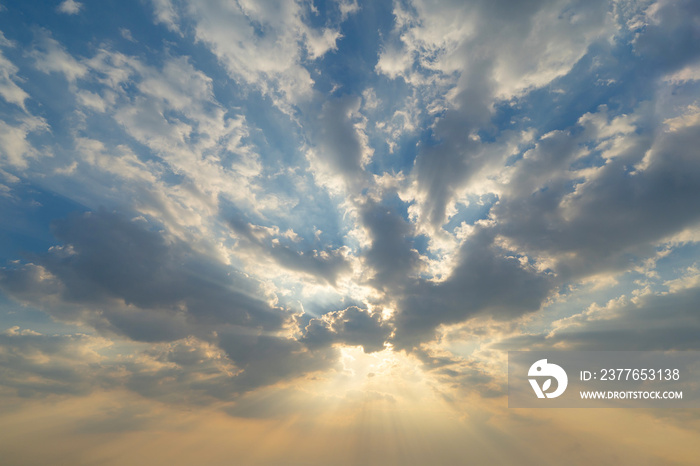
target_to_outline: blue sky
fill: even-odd
[[[413,418],[439,423],[460,411],[467,405],[491,414],[474,417],[467,429],[486,433],[492,415],[505,420],[505,351],[535,349],[697,349],[700,240],[700,6],[691,0],[380,1],[68,0],[0,3],[0,332],[0,391],[29,414],[47,400],[86,401],[77,423],[99,423],[126,436],[139,428],[138,411],[205,409],[228,420],[273,418],[310,425],[343,429],[355,423],[406,443],[357,414],[356,402],[388,414],[412,412],[416,399],[430,399],[430,414],[416,409]],[[367,442],[357,462],[423,461],[429,450],[386,458]],[[503,454],[541,465],[542,457],[511,442]],[[649,418],[620,420],[654,437]],[[325,455],[299,451],[299,461],[329,465]],[[454,464],[455,445],[444,445],[438,464]],[[520,428],[504,420],[499,436],[516,438]],[[610,452],[619,448],[598,437],[586,445]],[[328,420],[320,414],[329,403],[345,414]],[[698,426],[667,419],[692,438]],[[101,416],[97,407],[114,401],[117,414]],[[556,444],[562,459],[573,440],[559,437]],[[273,464],[280,459],[245,456],[251,464]],[[540,426],[544,435],[559,424],[551,419]],[[667,460],[668,450],[645,451]],[[25,444],[13,446],[19,463]],[[483,449],[483,464],[497,460]],[[420,438],[419,421],[410,434]]]

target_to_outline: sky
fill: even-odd
[[[509,409],[507,405],[507,352],[517,350],[700,350],[700,3],[693,0],[293,0],[0,0],[0,451],[4,464],[213,465],[696,464],[700,442],[700,418],[694,410],[596,409]]]

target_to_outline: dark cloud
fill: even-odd
[[[362,223],[369,233],[371,245],[363,254],[365,263],[371,267],[374,272],[371,281],[375,287],[381,290],[394,289],[403,285],[416,272],[420,262],[417,252],[410,241],[415,235],[414,227],[408,222],[389,204],[369,200],[360,207],[360,215]]]
[[[154,364],[125,360],[122,365],[126,372],[118,383],[144,395],[171,401],[200,403],[213,399],[228,399],[253,388],[327,367],[335,361],[336,351],[324,348],[311,350],[304,344],[284,335],[283,324],[292,321],[287,313],[266,303],[255,282],[174,238],[168,238],[143,220],[129,220],[118,214],[101,211],[71,217],[55,224],[54,232],[65,244],[35,258],[35,262],[3,269],[0,276],[2,290],[19,301],[42,309],[56,319],[87,324],[108,336],[116,334],[141,342],[162,342],[144,356]],[[111,380],[113,374],[98,365],[94,374],[75,371],[82,365],[79,355],[66,360],[66,366],[25,367],[25,371],[56,379],[56,383],[16,386],[17,390],[57,392],[83,390],[100,380]],[[35,339],[37,344],[66,346],[66,340],[42,336],[24,336],[6,343],[30,345]],[[17,367],[32,361],[25,356]],[[171,381],[172,385],[163,384],[164,379]],[[15,359],[6,361],[10,367]]]
[[[143,396],[169,402],[203,405],[219,401],[231,401],[244,390],[238,383],[238,377],[242,372],[215,344],[189,337],[184,339],[152,346],[140,352],[129,355],[115,364],[114,370],[119,369],[121,377],[117,380],[118,384]]]
[[[353,96],[344,96],[344,97],[328,99],[323,104],[317,121],[311,121],[310,126],[313,130],[314,136],[317,143],[317,157],[333,175],[339,175],[352,190],[356,189],[366,176],[362,168],[366,147],[357,126],[362,122],[359,113],[361,98]]]
[[[410,347],[431,338],[438,325],[458,323],[482,312],[504,320],[538,310],[549,293],[567,280],[580,279],[596,273],[628,270],[631,260],[641,261],[656,254],[655,243],[700,221],[700,209],[695,201],[700,197],[700,165],[694,148],[700,145],[698,126],[689,126],[671,131],[659,131],[655,137],[635,134],[618,134],[610,139],[628,145],[586,181],[584,176],[578,182],[572,168],[584,143],[594,145],[581,127],[571,131],[557,132],[541,140],[531,152],[515,166],[517,170],[510,185],[491,211],[494,227],[477,229],[478,233],[467,239],[460,252],[459,265],[445,282],[436,282],[418,280],[399,297],[400,311],[396,318],[398,347]],[[538,272],[527,263],[550,257],[556,258],[550,273]],[[493,241],[496,236],[506,237],[519,254],[500,249]]]
[[[391,340],[397,348],[410,350],[418,347],[420,343],[432,339],[436,328],[441,325],[461,322],[479,314],[488,314],[500,319],[511,319],[537,310],[556,283],[553,276],[537,271],[524,259],[494,244],[495,229],[481,226],[464,242],[457,255],[457,265],[447,279],[437,282],[424,278],[421,274],[422,260],[412,245],[417,235],[414,227],[403,218],[387,198],[380,202],[368,201],[360,207],[360,217],[372,243],[363,253],[364,261],[374,272],[368,283],[384,294],[384,304],[394,303],[398,305],[397,313],[391,322],[396,328]],[[313,319],[307,327],[307,337],[317,341],[338,342],[338,335],[331,335],[329,322]]]
[[[16,327],[0,335],[0,378],[2,386],[11,389],[20,397],[36,397],[56,394],[77,396],[86,394],[100,387],[105,388],[109,386],[110,381],[100,364],[94,349],[103,346],[105,342],[87,335],[57,335],[49,336],[20,330]]]
[[[653,67],[653,73],[658,74],[670,72],[700,58],[700,51],[695,45],[700,39],[700,28],[697,23],[700,18],[700,5],[694,0],[681,0],[679,1],[659,1],[646,11],[650,14],[642,30],[637,31],[632,43],[635,51],[649,67]]]
[[[86,335],[43,335],[14,328],[0,335],[0,387],[20,397],[43,397],[53,395],[82,396],[97,390],[127,389],[145,397],[176,404],[205,405],[220,402],[233,402],[253,390],[331,367],[337,360],[337,351],[329,348],[309,349],[298,341],[283,337],[224,334],[214,343],[190,337],[171,342],[140,346],[121,347],[120,354],[116,356],[110,349],[112,342],[104,338]]]
[[[401,310],[396,317],[396,343],[399,348],[413,348],[423,341],[431,340],[438,325],[457,323],[479,314],[486,313],[498,319],[511,319],[538,310],[555,283],[552,276],[537,271],[493,243],[493,231],[485,229],[478,231],[465,242],[459,253],[459,264],[447,280],[440,282],[417,280],[399,299]]]
[[[575,350],[636,351],[700,350],[700,315],[697,311],[697,304],[700,297],[700,288],[693,287],[670,294],[661,294],[649,295],[634,301],[630,300],[613,308],[600,310],[595,315],[579,315],[563,322],[551,332],[524,335],[508,338],[496,344],[493,348],[505,350],[548,349],[554,348]]]
[[[393,328],[390,322],[382,320],[381,315],[377,313],[373,314],[353,306],[346,309],[325,314],[323,318],[310,320],[301,341],[312,348],[328,346],[338,343],[350,346],[362,346],[366,353],[384,350],[384,343],[388,340]]]
[[[699,126],[691,126],[670,132],[660,132],[653,143],[649,144],[646,137],[637,142],[634,135],[620,136],[614,139],[622,143],[631,138],[630,148],[601,167],[597,173],[578,186],[570,181],[576,177],[569,169],[574,155],[583,141],[569,133],[558,133],[540,142],[529,158],[516,165],[518,173],[509,193],[503,196],[491,212],[498,221],[497,231],[515,242],[526,254],[564,256],[557,264],[556,269],[563,279],[628,268],[630,257],[646,257],[654,253],[654,242],[700,221],[700,208],[696,201],[700,196],[700,162],[694,149],[700,142]]]
[[[47,254],[35,258],[35,263],[2,270],[0,285],[9,295],[42,308],[58,319],[85,320],[97,327],[116,332],[135,340],[146,341],[174,340],[192,334],[203,334],[220,325],[232,325],[255,329],[273,330],[280,328],[286,317],[282,311],[271,307],[261,299],[262,294],[254,282],[210,257],[202,255],[181,240],[168,238],[142,220],[131,221],[118,214],[100,211],[71,217],[55,223],[54,234],[65,246],[51,248]],[[59,301],[60,306],[51,306],[46,300],[47,295]]]
[[[231,219],[229,224],[241,239],[243,248],[252,248],[272,258],[277,264],[290,270],[306,273],[321,281],[335,285],[339,275],[350,270],[349,263],[340,250],[327,249],[320,251],[313,249],[299,250],[299,246],[280,244],[278,236],[274,238],[257,225],[253,225],[239,219]]]
[[[485,161],[482,155],[481,145],[468,137],[473,126],[469,125],[464,116],[454,112],[450,112],[436,126],[436,137],[443,141],[437,145],[422,148],[415,160],[415,171],[420,188],[425,193],[426,199],[424,207],[427,219],[433,226],[438,227],[446,221],[446,213],[447,205],[452,199],[457,189],[466,186],[472,176],[476,174]]]
[[[292,379],[307,373],[329,368],[337,360],[337,353],[334,349],[309,347],[296,339],[272,336],[230,333],[220,334],[218,345],[237,366],[241,367],[244,371],[236,378],[236,387],[243,392],[261,386],[269,385],[284,380]]]

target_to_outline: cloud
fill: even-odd
[[[556,270],[566,276],[583,276],[608,269],[620,270],[628,266],[625,259],[629,254],[648,255],[654,242],[700,221],[698,212],[691,200],[698,195],[693,181],[700,173],[691,149],[697,142],[697,126],[690,126],[671,133],[658,133],[654,139],[634,131],[634,126],[619,126],[620,119],[610,122],[604,111],[595,115],[585,114],[578,123],[585,127],[583,120],[603,117],[599,130],[605,130],[609,134],[599,134],[589,143],[586,132],[574,137],[570,132],[558,132],[545,136],[514,167],[513,181],[492,211],[498,222],[499,231],[529,254],[555,256]],[[573,168],[580,161],[597,154],[605,160],[604,165],[589,167],[585,162],[579,170]],[[593,151],[583,150],[584,144],[594,147]]]
[[[26,102],[31,96],[20,86],[22,79],[18,74],[20,69],[0,50],[0,95],[7,103],[14,104],[15,108],[8,108],[3,113],[4,118],[0,122],[0,164],[15,169],[26,169],[31,159],[39,158],[43,155],[51,155],[49,150],[37,150],[32,143],[32,138],[50,129],[46,120],[40,116],[35,115],[27,109]],[[17,44],[7,39],[0,32],[0,46],[7,49],[15,49]]]
[[[242,391],[248,391],[261,386],[266,386],[280,382],[293,380],[305,374],[328,369],[337,361],[337,354],[334,350],[325,348],[310,348],[295,339],[261,335],[243,334],[235,332],[221,332],[219,346],[236,364],[245,370],[237,377],[236,388]]]
[[[178,25],[180,18],[174,4],[171,0],[152,0],[156,22],[164,24],[172,31],[180,33]]]
[[[26,330],[11,329],[0,336],[3,365],[3,387],[24,398],[38,398],[53,395],[85,396],[95,391],[126,389],[148,398],[178,404],[204,405],[222,401],[232,401],[248,387],[239,381],[243,372],[216,345],[191,337],[146,347],[121,345],[119,356],[107,356],[114,344],[110,339],[83,334],[67,335],[45,335]]]
[[[359,4],[358,4],[357,0],[339,0],[338,5],[343,19],[350,15],[358,12],[360,8]]]
[[[17,76],[18,68],[0,52],[0,94],[7,102],[15,104],[26,111],[25,105],[25,101],[29,96],[21,87],[18,83],[18,78]],[[0,33],[0,45],[4,47],[13,47],[16,45],[9,41]]]
[[[357,192],[366,182],[366,175],[363,168],[371,159],[373,151],[368,145],[367,137],[364,131],[365,121],[359,112],[361,99],[353,97],[325,100],[317,120],[311,122],[311,128],[314,129],[316,145],[307,154],[307,158],[311,164],[317,183],[327,186],[330,190],[336,190],[339,186],[343,186],[350,192]]]
[[[444,223],[451,203],[469,183],[477,177],[490,158],[478,133],[490,126],[497,102],[510,100],[547,85],[557,78],[566,75],[585,54],[590,45],[613,34],[615,30],[605,2],[576,2],[573,6],[567,2],[484,2],[431,4],[421,1],[394,3],[395,28],[378,60],[377,71],[393,78],[400,77],[425,94],[426,102],[436,106],[434,94],[444,99],[445,113],[431,126],[434,144],[423,144],[416,158],[412,174],[417,184],[418,211],[421,220],[436,228]]]
[[[88,68],[78,60],[68,53],[63,46],[49,35],[45,30],[40,35],[38,45],[31,53],[31,57],[35,60],[37,69],[45,73],[61,73],[70,84],[74,84],[76,80],[85,76],[88,72]]]
[[[469,88],[469,75],[484,74],[494,85],[492,91],[481,96],[486,99],[510,97],[547,84],[557,77],[565,75],[585,53],[588,46],[594,41],[615,32],[605,1],[585,2],[547,1],[517,2],[508,1],[486,2],[474,2],[467,4],[443,3],[436,5],[419,0],[408,2],[395,2],[394,7],[396,41],[380,55],[377,71],[386,72],[393,77],[400,75],[413,83],[423,83],[431,73],[437,72],[446,75],[458,74],[457,89],[451,93],[455,96]],[[477,71],[472,68],[480,62],[482,66]]]
[[[411,242],[411,238],[415,236],[415,232],[411,226],[395,209],[383,203],[377,203],[369,199],[365,204],[360,207],[360,216],[363,227],[367,230],[371,245],[363,253],[365,264],[373,273],[370,280],[377,289],[395,290],[403,286],[416,275],[421,264],[418,253]]]
[[[55,224],[54,232],[64,245],[52,247],[48,253],[34,258],[34,262],[3,269],[0,274],[0,289],[22,303],[41,309],[59,321],[90,326],[109,339],[119,338],[152,346],[140,355],[118,363],[127,370],[118,383],[143,395],[181,402],[181,396],[208,403],[215,399],[233,399],[236,395],[255,388],[327,368],[335,362],[337,353],[333,349],[309,345],[292,337],[293,324],[290,313],[269,304],[259,283],[194,250],[184,242],[171,237],[140,219],[129,220],[115,213],[101,211],[71,217]],[[352,322],[340,326],[342,336],[355,344],[365,343],[361,329],[355,329]],[[93,377],[112,380],[115,361],[104,360],[106,374],[97,373]],[[174,378],[179,388],[162,386],[162,379]],[[201,374],[207,374],[208,384],[200,385]],[[84,364],[78,356],[74,364]]]
[[[0,358],[2,362],[2,386],[11,389],[20,397],[35,397],[56,394],[84,395],[101,386],[105,387],[109,382],[101,371],[95,371],[95,367],[100,365],[103,359],[99,351],[111,344],[107,339],[85,335],[44,335],[15,327],[0,334]]]
[[[42,154],[34,148],[30,141],[30,136],[34,133],[45,132],[48,128],[46,122],[40,118],[26,115],[28,116],[19,116],[17,124],[9,124],[0,120],[0,159],[10,166],[13,166],[21,169],[27,167],[30,159],[36,158],[47,154]]]
[[[339,32],[326,28],[320,32],[307,25],[304,19],[308,12],[304,5],[296,2],[274,1],[262,3],[245,1],[234,4],[217,0],[203,2],[186,2],[183,8],[194,22],[194,37],[208,46],[226,68],[231,76],[242,84],[248,85],[270,97],[285,111],[290,111],[290,106],[310,98],[313,82],[310,73],[302,63],[304,50],[315,60],[334,48]],[[157,19],[172,29],[178,29],[178,16],[172,2],[158,0],[155,4]]]
[[[269,229],[256,225],[249,224],[239,219],[233,219],[229,223],[242,242],[237,248],[252,249],[255,256],[263,254],[271,258],[279,265],[293,271],[303,272],[329,284],[335,285],[340,275],[350,271],[350,264],[344,256],[344,250],[312,250],[300,251],[293,245],[280,244],[280,240],[285,238],[273,229]]]
[[[539,309],[555,284],[552,275],[538,271],[526,261],[494,243],[494,232],[487,228],[478,228],[460,249],[457,265],[449,277],[442,281],[417,280],[405,289],[404,294],[399,297],[400,311],[396,317],[396,335],[394,340],[397,347],[409,349],[419,346],[421,342],[431,340],[437,327],[442,324],[451,324],[465,321],[482,313],[498,319],[510,320]]]
[[[633,42],[635,52],[655,66],[657,72],[676,70],[696,60],[700,55],[698,51],[687,42],[697,36],[697,30],[692,18],[697,18],[700,14],[697,4],[688,0],[677,2],[661,0],[650,6],[645,12],[643,21],[645,26],[635,36]]]
[[[58,320],[81,321],[104,331],[120,334],[137,341],[167,341],[183,338],[192,334],[204,336],[219,326],[239,326],[251,329],[279,330],[285,319],[284,311],[270,306],[258,296],[260,292],[255,282],[226,269],[212,258],[199,254],[182,241],[165,237],[151,226],[138,220],[129,220],[117,214],[102,211],[71,217],[55,224],[54,233],[64,244],[35,259],[37,263],[28,263],[2,272],[2,287],[4,291],[26,303],[41,307]]]
[[[700,289],[696,286],[670,293],[654,293],[632,298],[622,296],[601,307],[594,306],[580,313],[553,323],[553,329],[550,333],[528,334],[507,338],[494,347],[511,350],[522,349],[542,349],[555,348],[571,350],[612,350],[641,351],[698,350],[698,344],[696,336],[700,328],[695,305],[700,294]]]
[[[57,71],[65,74],[70,83],[69,90],[76,99],[69,113],[72,122],[78,122],[79,127],[65,135],[73,140],[56,148],[60,156],[54,160],[56,173],[70,173],[86,181],[81,186],[88,186],[98,177],[103,183],[115,184],[114,174],[119,176],[120,191],[132,191],[142,213],[157,216],[171,228],[193,227],[204,228],[218,207],[219,195],[229,200],[261,208],[266,204],[252,192],[251,180],[263,170],[256,149],[247,141],[250,131],[244,116],[223,108],[213,95],[211,78],[193,66],[188,57],[170,58],[158,67],[150,66],[136,58],[106,49],[98,49],[93,57],[79,59],[67,54],[55,40],[49,38],[31,53],[41,71]],[[103,132],[115,130],[126,132],[126,137],[118,141],[102,137]],[[66,186],[65,196],[78,196],[74,186]],[[181,183],[171,183],[174,172],[186,179]],[[79,200],[90,205],[95,193],[91,193]],[[94,118],[96,113],[108,118]]]
[[[384,349],[384,344],[388,339],[392,330],[390,322],[384,321],[379,313],[371,313],[353,306],[340,311],[330,312],[317,319],[311,319],[306,326],[304,335],[301,340],[312,348],[327,346],[338,343],[350,346],[362,346],[365,352],[376,352]]]
[[[84,5],[74,0],[64,0],[57,8],[57,12],[64,13],[70,15],[74,15],[78,14]]]

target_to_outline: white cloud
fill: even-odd
[[[698,269],[697,265],[690,266],[681,277],[663,282],[668,288],[670,293],[674,294],[687,289],[691,289],[700,287],[700,269]]]
[[[242,2],[240,6],[220,1],[210,1],[205,3],[191,2],[190,7],[197,21],[196,32],[197,39],[207,44],[227,68],[230,74],[244,83],[253,85],[264,93],[271,94],[273,98],[283,97],[282,105],[309,97],[313,82],[308,71],[300,63],[301,54],[299,44],[300,34],[305,28],[300,17],[300,5],[294,2],[279,2],[268,9],[250,2]],[[263,35],[256,34],[255,27],[249,20],[256,21],[268,28],[269,32]]]
[[[19,168],[27,168],[29,159],[38,157],[41,153],[31,143],[27,138],[31,133],[44,131],[48,130],[48,126],[44,120],[40,118],[29,116],[23,116],[17,125],[9,124],[0,120],[0,165],[3,161],[12,166]],[[44,155],[51,155],[44,151]]]
[[[413,62],[411,54],[401,49],[394,46],[387,46],[380,55],[375,69],[393,79],[404,76]]]
[[[675,84],[680,84],[688,82],[696,81],[700,80],[700,64],[694,64],[683,67],[683,68],[664,77],[663,80]]]
[[[254,2],[248,1],[233,3],[216,0],[203,2],[187,1],[187,10],[195,21],[195,39],[208,45],[226,67],[231,76],[243,83],[251,86],[274,99],[280,108],[290,112],[291,105],[310,97],[313,81],[308,71],[302,63],[302,47],[307,49],[310,59],[317,59],[335,48],[340,32],[327,28],[317,30],[305,24],[306,7],[300,3],[283,1]],[[177,28],[178,18],[170,1],[156,0],[155,4],[158,21],[166,23],[170,28]]]
[[[320,34],[316,31],[310,28],[309,28],[306,34],[307,43],[306,46],[311,59],[315,59],[321,57],[331,50],[337,50],[337,42],[340,37],[339,31],[331,29],[325,29]]]
[[[69,83],[73,84],[77,79],[85,76],[88,72],[88,68],[78,60],[71,55],[54,39],[44,34],[40,41],[39,47],[33,50],[30,54],[36,61],[36,68],[45,73],[59,73],[63,74]]]
[[[121,36],[125,39],[131,42],[136,42],[130,30],[126,28],[120,28],[119,31]]]
[[[342,18],[344,20],[350,15],[358,12],[360,8],[357,0],[338,0],[338,5],[341,12]]]
[[[18,80],[17,73],[19,69],[0,52],[0,94],[7,102],[15,104],[26,111],[25,105],[25,101],[29,96],[17,83]],[[0,31],[0,45],[14,47],[13,43],[7,41]]]
[[[153,165],[149,166],[138,158],[127,146],[121,146],[117,148],[116,153],[109,153],[103,143],[99,141],[85,138],[76,138],[75,142],[77,150],[83,160],[90,165],[98,167],[103,172],[118,176],[127,180],[137,180],[154,187],[158,185],[158,170]]]
[[[78,14],[84,5],[74,0],[65,0],[57,7],[57,11],[67,14],[72,15]]]
[[[568,72],[583,55],[594,40],[611,37],[615,30],[612,18],[607,16],[607,6],[600,2],[592,2],[588,5],[579,4],[570,9],[567,1],[558,1],[553,4],[507,2],[503,7],[465,3],[455,8],[454,4],[435,4],[421,0],[414,0],[407,9],[399,2],[394,2],[394,13],[396,20],[395,33],[398,37],[390,41],[380,56],[376,69],[393,78],[400,76],[412,83],[427,83],[431,72],[461,76],[452,95],[456,95],[470,84],[466,77],[477,74],[487,74],[494,84],[493,89],[484,98],[508,99],[533,88],[541,87]]]
[[[676,132],[688,127],[700,126],[700,106],[693,104],[686,107],[681,115],[665,119],[664,122],[669,132]]]
[[[152,0],[157,24],[158,23],[166,24],[167,28],[174,32],[180,33],[180,30],[178,26],[179,19],[179,15],[174,6],[172,0]]]

